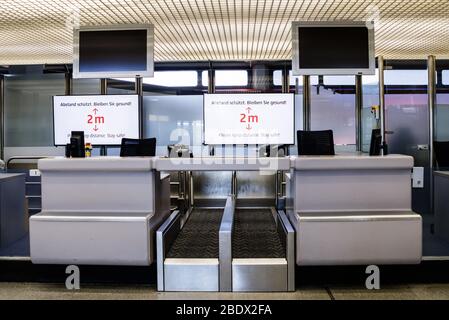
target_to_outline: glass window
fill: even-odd
[[[143,83],[169,87],[193,87],[197,86],[197,71],[160,71],[154,73],[154,78],[144,78]]]
[[[248,84],[248,72],[245,70],[215,70],[215,86],[218,87],[220,86],[225,87],[238,86],[236,87],[247,86]],[[206,87],[208,86],[208,71],[206,70],[202,72],[202,85]]]
[[[153,78],[144,78],[142,83],[147,84],[169,87],[197,87],[197,71],[156,71]],[[116,80],[131,82],[135,83],[135,78],[116,78]]]
[[[273,73],[273,84],[276,86],[282,86],[282,70],[275,70]],[[292,70],[289,70],[289,78],[290,86],[295,86],[296,84],[296,79],[298,79],[298,83],[301,87],[303,84],[303,77],[301,76],[292,76]],[[311,81],[311,85],[317,85],[318,83],[318,76],[311,76],[310,81]]]
[[[275,70],[273,73],[273,84],[276,86],[281,86],[282,84],[282,70]]]
[[[385,85],[427,85],[428,81],[428,75],[427,70],[385,70],[384,77]]]
[[[445,85],[449,85],[449,70],[443,70],[442,73],[442,83]]]
[[[323,80],[324,85],[333,86],[346,85],[344,86],[349,85],[354,86],[355,84],[355,76],[325,76],[324,75]]]
[[[379,71],[377,68],[375,71],[375,75],[363,75],[362,78],[362,84],[365,86],[369,86],[373,85],[378,86],[379,80]]]

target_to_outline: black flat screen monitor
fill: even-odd
[[[370,156],[378,156],[381,154],[382,144],[382,139],[381,130],[379,129],[373,129],[372,132],[370,146],[370,153],[369,151]]]
[[[336,75],[375,74],[374,31],[364,23],[350,23],[346,24],[318,23],[299,23],[293,23],[293,30],[294,36],[293,40],[294,46],[293,63],[293,75]]]
[[[297,135],[298,155],[335,155],[333,134],[333,130],[315,131],[302,131],[297,131]]]
[[[132,77],[139,76],[152,77],[154,68],[153,61],[153,29],[151,25],[140,25],[120,26],[109,27],[91,27],[75,30],[74,39],[75,56],[73,68],[73,78],[98,78],[121,77]]]
[[[155,156],[156,150],[156,138],[140,139],[133,139],[123,138],[122,140],[120,154],[121,157],[126,157],[141,156],[139,157],[148,156]]]

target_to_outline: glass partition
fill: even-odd
[[[434,151],[434,181],[433,200],[434,202],[432,219],[428,218],[424,220],[427,224],[433,223],[434,227],[434,233],[427,238],[425,242],[425,254],[429,252],[433,255],[445,256],[449,256],[449,227],[447,199],[447,176],[440,171],[449,171],[448,159],[449,149],[449,70],[441,70],[441,78],[436,88],[436,98],[434,110],[434,135],[433,139]],[[437,68],[442,61],[437,61]],[[442,67],[448,68],[447,64]]]
[[[428,145],[428,120],[427,94],[397,94],[391,93],[385,95],[386,115],[386,128],[389,133],[387,136],[387,141],[390,152],[411,155],[415,156],[415,161],[422,163],[426,163],[427,152],[419,152],[418,145]]]
[[[362,91],[363,95],[362,116],[362,124],[361,128],[362,132],[362,151],[368,154],[370,146],[372,130],[380,128],[380,112],[379,89],[379,80],[378,69],[376,69],[376,74],[368,76],[362,76]]]
[[[145,96],[143,99],[143,113],[144,135],[145,138],[153,137],[157,137],[157,155],[167,155],[167,146],[171,144],[184,144],[194,147],[198,154],[198,148],[201,148],[203,140],[203,97],[200,95],[191,95],[187,96]]]
[[[295,94],[295,131],[304,129],[303,128],[303,95],[301,94]],[[290,154],[293,155],[297,155],[298,153],[297,146],[296,142],[297,144],[296,131],[295,134],[295,145],[290,147]],[[299,92],[302,92],[302,88],[301,86],[301,91]]]
[[[413,157],[415,167],[425,167],[424,188],[417,188],[413,189],[413,210],[421,214],[428,214],[430,211],[430,190],[429,153],[428,149],[429,145],[429,115],[427,89],[427,70],[388,70],[388,82],[386,76],[386,82],[391,84],[385,86],[385,127],[388,134],[385,137],[389,153],[409,155]],[[425,85],[421,84],[425,81]]]
[[[355,77],[328,77],[324,77],[324,84],[312,85],[311,88],[311,130],[327,130],[332,129],[334,132],[334,142],[337,146],[337,150],[342,150],[346,151],[355,150],[356,137],[355,134]]]
[[[65,94],[65,74],[42,74],[40,75],[6,75],[4,82],[4,107],[5,125],[4,129],[5,137],[5,160],[18,156],[24,157],[41,156],[64,155],[64,148],[54,147],[53,138],[53,119],[52,96]],[[16,212],[18,219],[26,219],[31,215],[41,211],[41,194],[40,177],[33,177],[27,174],[29,169],[37,167],[36,160],[28,159],[21,159],[10,163],[7,171],[12,173],[16,172],[25,174],[26,184],[25,192],[26,198],[26,212]],[[29,234],[18,234],[16,229],[8,231],[14,241],[0,248],[0,257],[29,257]]]
[[[434,129],[434,137],[435,141],[449,141],[449,93],[437,93],[436,100],[435,116]]]
[[[13,156],[59,155],[65,154],[63,148],[54,148],[53,134],[52,95],[65,95],[65,78],[64,74],[42,74],[44,75],[5,76],[5,89],[4,106],[5,126],[4,130],[5,136],[5,161]]]

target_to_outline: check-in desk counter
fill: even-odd
[[[448,202],[449,194],[449,171],[435,171],[434,174],[434,200],[435,222],[435,231],[436,235],[445,240],[449,242],[449,200]]]
[[[38,166],[42,176],[42,212],[30,217],[30,242],[32,263],[55,264],[129,265],[150,265],[155,258],[154,246],[155,230],[170,213],[169,200],[169,177],[153,170],[152,158],[97,157],[76,159],[56,158],[39,160]]]
[[[303,156],[291,158],[291,170],[287,177],[287,209],[288,215],[296,231],[296,261],[298,265],[345,265],[368,264],[412,264],[421,262],[422,250],[422,218],[411,210],[411,172],[413,165],[413,157],[396,155],[373,157],[361,155],[342,155],[340,156]]]

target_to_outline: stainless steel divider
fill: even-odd
[[[227,199],[223,215],[221,222],[219,233],[219,290],[221,291],[228,292],[232,291],[232,237],[234,221],[235,203],[235,197],[231,195]]]
[[[295,291],[295,267],[296,263],[295,258],[295,231],[288,218],[284,211],[278,211],[278,219],[279,217],[277,228],[278,226],[278,233],[280,230],[283,234],[285,240],[285,244],[287,264],[287,291]]]
[[[160,227],[156,232],[157,264],[157,287],[158,291],[164,291],[164,261],[167,253],[173,242],[176,238],[181,229],[181,215],[179,211],[174,211],[164,223]]]

